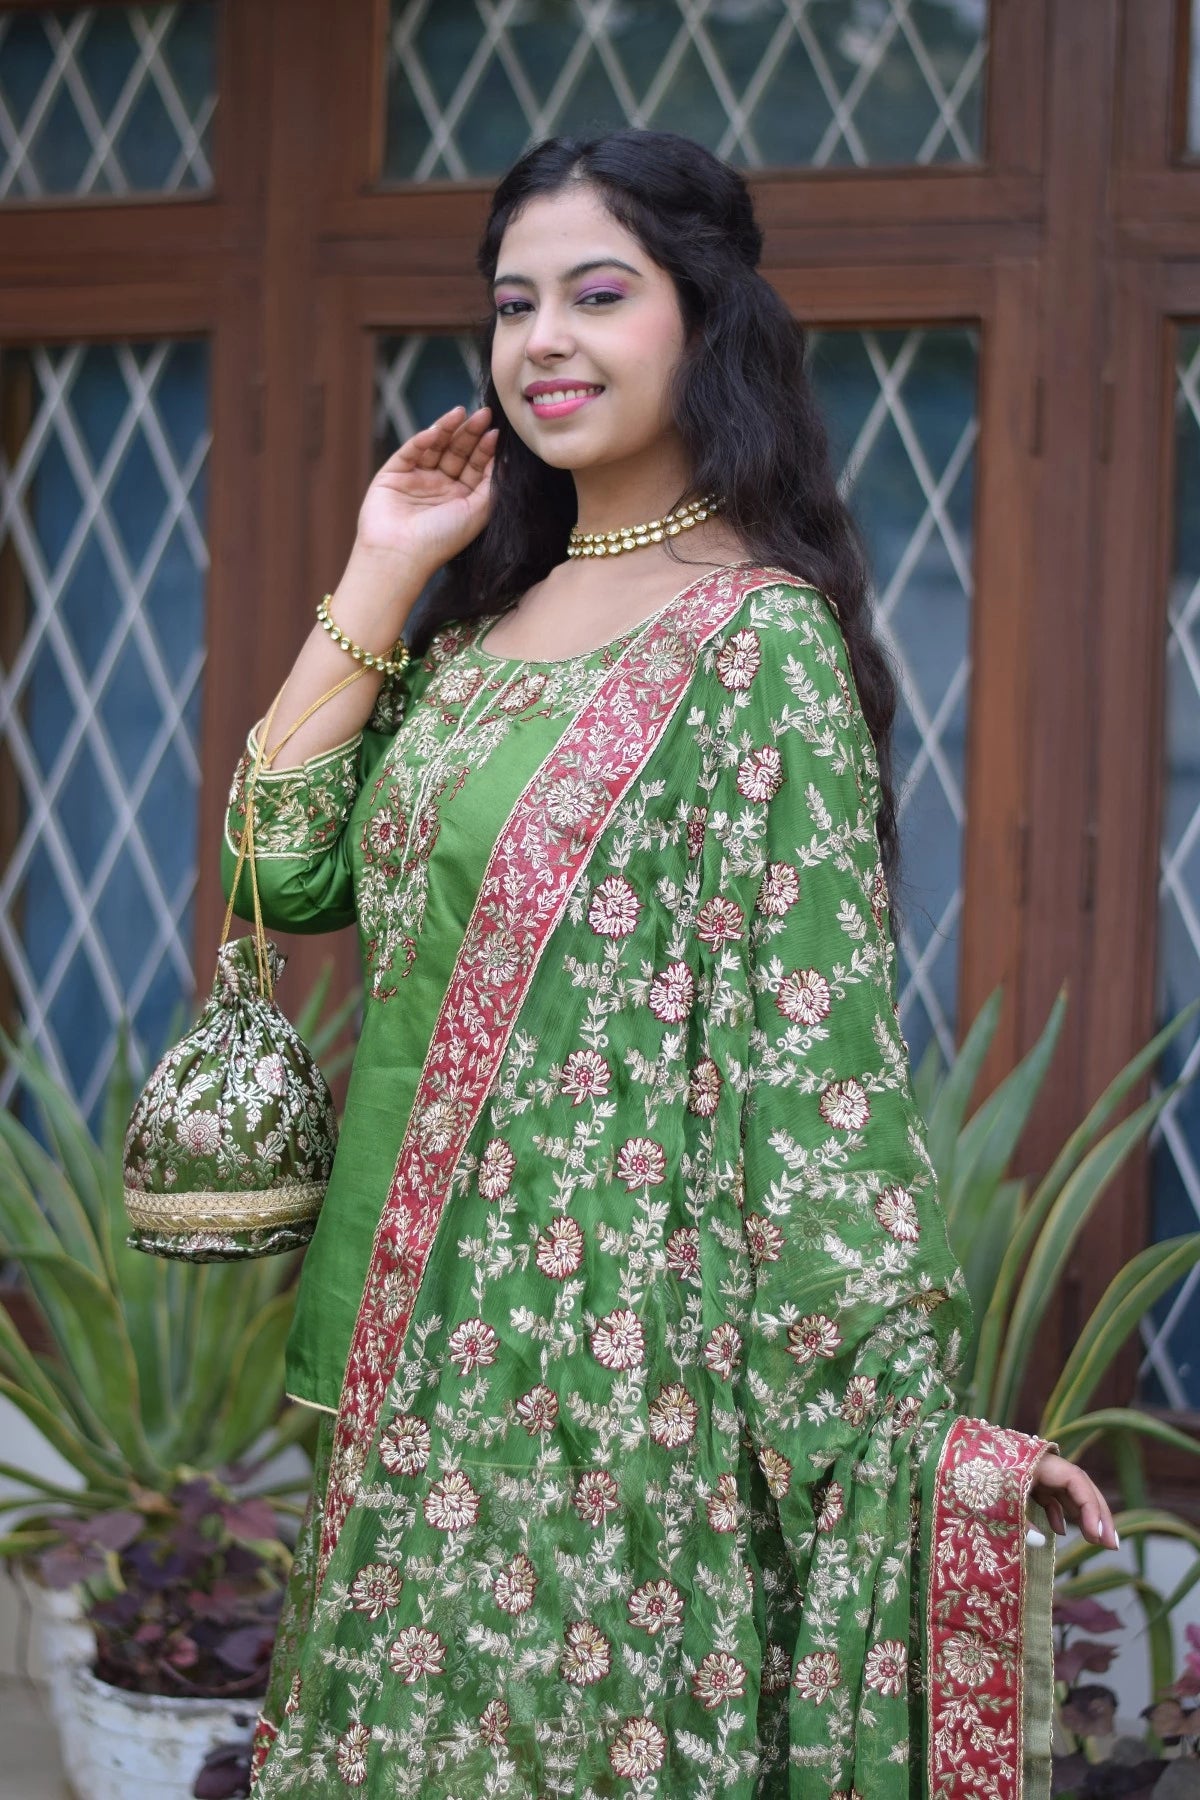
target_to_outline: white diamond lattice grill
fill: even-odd
[[[19,1014],[53,1067],[90,1114],[101,1096],[120,1019],[129,1019],[135,1056],[160,1052],[171,1017],[192,987],[190,910],[195,880],[200,679],[204,653],[203,591],[208,558],[203,524],[209,441],[207,345],[188,341],[5,350],[0,365],[7,419],[21,418],[15,450],[0,455],[0,546],[21,572],[7,592],[26,595],[0,671],[0,792],[17,803],[18,827],[0,875],[0,956]]]
[[[1175,561],[1168,606],[1165,794],[1160,861],[1158,983],[1158,1018],[1165,1025],[1200,991],[1200,328],[1180,331],[1176,371],[1176,528]],[[1194,1082],[1174,1095],[1162,1112],[1151,1137],[1153,1231],[1156,1242],[1200,1228],[1200,1088]],[[1200,1329],[1197,1306],[1200,1282],[1198,1267],[1143,1320],[1142,1398],[1178,1409],[1200,1408]],[[1161,1086],[1200,1073],[1200,1028],[1194,1020],[1169,1046],[1160,1069]]]
[[[865,532],[874,568],[878,627],[902,679],[903,695],[894,737],[905,879],[905,928],[901,940],[901,1018],[912,1055],[918,1060],[932,1040],[947,1059],[955,1048],[959,919],[963,902],[961,879],[972,574],[972,523],[978,346],[975,334],[963,328],[900,332],[829,331],[812,337],[812,376],[842,464],[842,487]],[[407,436],[455,404],[476,405],[482,388],[470,339],[412,335],[380,338],[376,364],[375,455],[377,467]]]
[[[199,191],[212,188],[211,135],[216,99],[214,0],[191,0],[180,4],[90,7],[66,11],[0,11],[0,198],[13,199],[58,195],[93,196]]]
[[[970,163],[980,160],[987,0],[391,0],[385,180],[461,179],[499,173],[538,138],[628,125],[681,132],[742,167]]]

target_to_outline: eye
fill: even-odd
[[[598,302],[604,305],[622,300],[624,296],[621,292],[606,290],[593,290],[579,297],[578,304],[583,305],[589,302]],[[496,304],[495,312],[499,318],[513,318],[521,315],[521,311],[530,309],[530,303],[522,300],[510,300]]]

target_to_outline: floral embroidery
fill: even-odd
[[[666,1265],[669,1271],[685,1280],[691,1281],[699,1279],[700,1263],[700,1242],[698,1228],[684,1226],[672,1232],[666,1243]]]
[[[644,1329],[636,1314],[628,1309],[619,1309],[610,1314],[597,1325],[592,1334],[591,1344],[593,1355],[604,1367],[613,1370],[628,1370],[638,1367],[643,1361],[645,1349]]]
[[[493,1595],[498,1606],[505,1612],[512,1615],[518,1615],[528,1610],[533,1603],[537,1585],[537,1577],[532,1563],[525,1553],[519,1553],[512,1561],[497,1573],[493,1585]]]
[[[659,1580],[646,1583],[636,1589],[630,1597],[628,1605],[628,1617],[631,1624],[654,1637],[664,1630],[670,1630],[679,1624],[683,1615],[683,1595],[673,1583],[667,1580]]]
[[[350,1602],[354,1609],[363,1612],[373,1620],[379,1619],[382,1613],[398,1604],[403,1584],[399,1570],[393,1565],[381,1563],[367,1564],[356,1576],[350,1588]]]
[[[668,966],[653,982],[650,989],[648,1002],[650,1009],[659,1020],[669,1024],[682,1022],[692,1010],[695,994],[695,981],[690,969],[683,962],[675,962]]]
[[[867,1686],[883,1694],[898,1695],[904,1691],[907,1675],[907,1650],[905,1645],[898,1641],[886,1641],[871,1648],[867,1655],[864,1670],[864,1678]]]
[[[336,1765],[338,1773],[345,1784],[352,1787],[364,1785],[367,1777],[367,1752],[370,1742],[370,1730],[360,1722],[350,1726],[340,1739],[336,1752]]]
[[[819,1705],[824,1703],[841,1682],[841,1666],[837,1655],[832,1652],[818,1652],[800,1657],[797,1661],[792,1681],[792,1685],[802,1698],[812,1701]]]
[[[624,1144],[617,1154],[617,1176],[630,1192],[644,1185],[660,1185],[665,1178],[666,1166],[665,1155],[661,1145],[647,1138],[633,1138]]]
[[[712,1710],[728,1701],[739,1698],[743,1695],[746,1673],[744,1665],[727,1653],[713,1652],[704,1658],[692,1679],[692,1693],[707,1710]]]
[[[562,1661],[562,1674],[567,1681],[579,1686],[586,1686],[601,1680],[608,1674],[611,1666],[611,1646],[605,1635],[590,1621],[584,1620],[568,1624],[565,1634],[566,1647]]]
[[[584,1249],[583,1232],[577,1221],[567,1215],[551,1222],[537,1241],[535,1257],[537,1268],[552,1280],[561,1281],[576,1273],[583,1261]]]
[[[788,1329],[788,1351],[799,1364],[807,1363],[819,1357],[833,1358],[842,1342],[841,1333],[833,1321],[824,1315],[811,1315],[790,1325]]]
[[[588,922],[593,931],[603,936],[614,938],[626,937],[635,929],[640,909],[640,903],[632,887],[623,876],[610,876],[600,883],[595,892],[588,914]]]
[[[449,1342],[449,1359],[462,1377],[469,1375],[479,1368],[489,1366],[497,1360],[498,1338],[492,1327],[477,1317],[460,1324],[452,1333]]]
[[[617,1483],[611,1474],[602,1470],[585,1472],[579,1479],[574,1498],[574,1505],[581,1518],[587,1523],[594,1526],[601,1525],[607,1515],[617,1510],[619,1504]]]
[[[677,1448],[690,1441],[694,1434],[699,1414],[698,1407],[682,1383],[674,1383],[663,1387],[649,1409],[649,1433],[655,1443],[668,1448]]]
[[[621,1780],[639,1781],[645,1779],[661,1768],[665,1759],[666,1741],[664,1734],[648,1717],[640,1716],[626,1721],[611,1744],[608,1757],[614,1771]]]
[[[290,1644],[313,1678],[263,1754],[261,1799],[339,1791],[338,1743],[361,1722],[363,1764],[401,1800],[558,1788],[603,1793],[618,1782],[736,1800],[801,1784],[844,1799],[869,1770],[881,1792],[908,1761],[909,1689],[926,1704],[909,1634],[918,1579],[941,1606],[964,1558],[984,1556],[996,1515],[972,1510],[996,1488],[988,1427],[937,1481],[946,1551],[910,1501],[950,1427],[949,1387],[967,1315],[915,1117],[894,1006],[895,949],[874,915],[878,867],[866,733],[844,710],[838,629],[810,589],[759,580],[708,640],[672,620],[599,710],[563,738],[494,852],[431,1049],[382,1215],[341,1403],[310,1623]],[[953,1598],[929,1653],[930,1720],[944,1732],[929,1792],[955,1766],[990,1773],[970,1667],[999,1684],[995,1723],[1016,1743],[1013,1683],[972,1653],[979,1634]],[[683,663],[697,675],[674,690],[673,741],[689,758],[625,759],[620,735],[658,730],[661,672]],[[1021,1496],[1001,1481],[1005,1554]],[[994,1578],[976,1574],[966,1603],[992,1605]],[[1017,1800],[999,1779],[991,1800]]]
[[[454,1532],[465,1530],[475,1523],[479,1510],[479,1496],[464,1472],[457,1470],[448,1473],[432,1486],[423,1503],[425,1516],[430,1525],[441,1531]]]
[[[390,1668],[409,1686],[424,1677],[436,1677],[445,1672],[445,1646],[439,1634],[426,1628],[413,1626],[403,1630],[387,1652]]]
[[[403,1413],[396,1416],[383,1435],[380,1446],[380,1460],[390,1473],[405,1476],[415,1476],[426,1468],[430,1455],[432,1442],[430,1428],[426,1421],[412,1414]]]

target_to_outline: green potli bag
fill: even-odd
[[[274,999],[275,985],[287,959],[265,935],[254,862],[254,788],[259,772],[317,709],[363,674],[358,669],[306,710],[266,758],[264,753],[279,695],[266,717],[247,782],[245,822],[218,954],[214,986],[199,1021],[158,1063],[135,1105],[124,1144],[124,1196],[130,1224],[129,1246],[159,1256],[193,1262],[232,1261],[290,1251],[310,1239],[324,1197],[337,1141],[337,1117],[330,1089],[313,1057]],[[234,895],[248,862],[253,900],[254,934],[230,941]]]

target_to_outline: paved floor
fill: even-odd
[[[39,1692],[32,1684],[16,1678],[1,1678],[0,1684],[0,1800],[70,1800],[70,1792],[62,1776],[57,1754],[54,1728],[45,1712]]]

